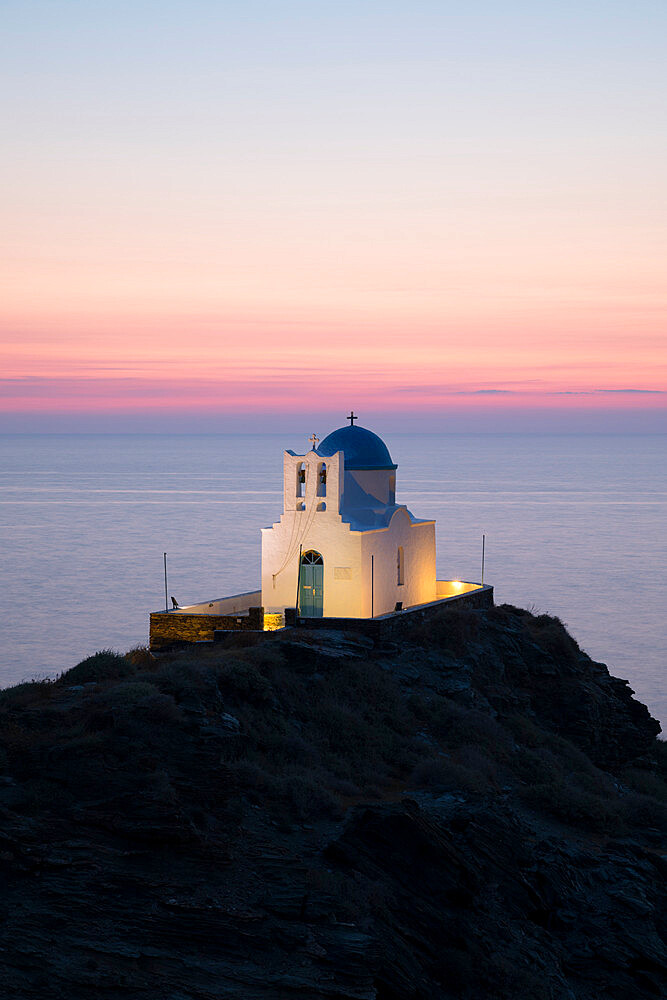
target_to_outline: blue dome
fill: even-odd
[[[329,457],[339,451],[343,451],[345,456],[345,470],[397,469],[386,446],[379,436],[368,430],[358,426],[344,426],[332,432],[321,441],[316,453],[323,457]]]

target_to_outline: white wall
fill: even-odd
[[[360,574],[361,560],[361,535],[342,522],[339,514],[316,512],[311,519],[307,511],[295,514],[296,527],[293,531],[288,516],[272,529],[264,529],[262,533],[262,601],[266,611],[279,611],[296,605],[299,551],[299,545],[306,551],[313,549],[321,554],[324,562],[324,616],[358,616],[363,582]],[[292,540],[290,561],[284,566],[284,560],[290,538]]]
[[[299,551],[312,549],[322,554],[324,565],[324,614],[328,616],[357,616],[361,597],[360,556],[360,536],[343,523],[339,510],[342,484],[342,452],[324,460],[313,451],[303,457],[289,452],[284,453],[284,511],[279,522],[262,530],[262,602],[266,611],[273,612],[296,606]],[[306,467],[306,485],[304,498],[297,497],[297,468],[302,461]],[[318,495],[318,470],[323,461],[327,467],[326,496]],[[305,507],[302,511],[296,508],[301,501]],[[326,510],[317,510],[324,502]]]
[[[170,610],[170,613],[201,614],[220,615],[231,614],[248,610],[248,608],[261,606],[261,591],[253,591],[201,603]]]
[[[393,611],[399,600],[406,607],[436,600],[435,558],[435,523],[431,521],[419,521],[414,523],[406,510],[399,507],[387,528],[363,533],[362,554],[363,573],[368,581],[368,588],[363,605],[362,617],[369,617],[371,613],[370,580],[371,566],[371,556],[374,556],[373,614],[377,615]],[[397,553],[399,545],[404,547],[404,584],[399,586],[397,578]]]

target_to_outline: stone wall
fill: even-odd
[[[151,650],[167,649],[182,644],[220,640],[229,632],[242,630],[263,632],[268,624],[270,630],[282,627],[283,620],[281,615],[265,615],[263,607],[251,607],[243,613],[233,615],[195,614],[176,609],[166,612],[158,612],[150,614],[150,635],[149,644]],[[474,608],[493,606],[493,586],[485,585],[474,590],[374,618],[345,618],[341,617],[297,618],[295,608],[285,608],[284,626],[314,629],[350,629],[372,635],[389,631],[402,621],[426,621],[443,607],[453,604]]]
[[[443,608],[453,605],[471,608],[481,608],[494,606],[493,586],[485,585],[472,591],[441,599],[426,604],[373,618],[296,618],[296,608],[285,608],[285,625],[295,627],[311,629],[348,629],[367,634],[374,635],[391,630],[393,626],[403,621],[426,621]]]
[[[192,614],[179,611],[158,612],[150,614],[150,625],[149,644],[151,650],[165,649],[180,643],[193,643],[201,641],[213,641],[215,630],[263,630],[263,607],[252,607],[242,614],[232,615]]]

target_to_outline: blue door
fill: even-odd
[[[323,560],[321,554],[311,550],[303,554],[301,561],[300,575],[299,614],[303,617],[323,617]]]

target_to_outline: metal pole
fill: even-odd
[[[371,556],[371,618],[375,617],[374,616],[374,555]]]
[[[485,534],[483,534],[482,539],[482,553],[481,576],[481,581],[482,587],[484,584],[484,578],[485,556]]]
[[[168,553],[164,552],[164,573],[165,595],[165,610],[168,611],[168,595],[167,572],[167,554]]]
[[[297,575],[296,607],[296,617],[299,617],[300,586],[301,559],[302,555],[302,545],[300,545],[299,550],[298,570]]]

